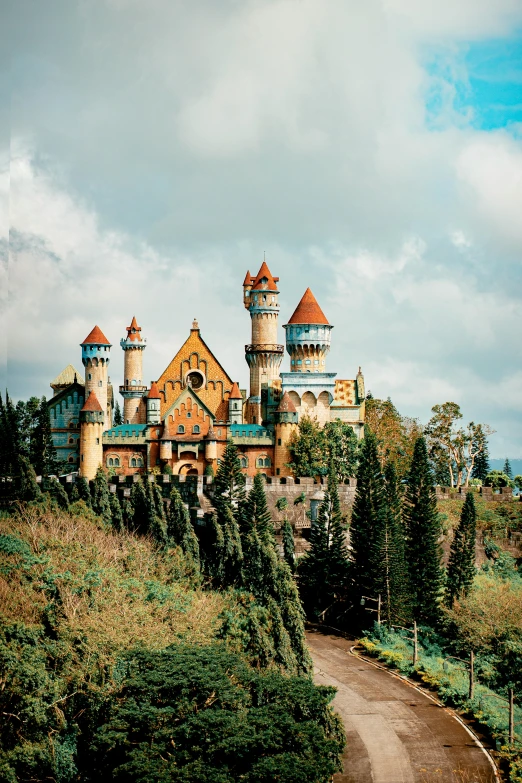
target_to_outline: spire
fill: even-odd
[[[81,345],[92,344],[111,345],[98,326],[96,325],[85,339]]]
[[[191,331],[199,331],[199,326],[198,322],[196,318],[195,317],[192,323]]]
[[[250,286],[253,284],[254,280],[248,269],[243,283],[243,287]]]
[[[130,326],[126,327],[127,335],[127,339],[133,341],[137,341],[141,342],[141,328],[138,324],[136,320],[135,316],[133,316]]]
[[[91,391],[81,411],[99,412],[103,412],[103,410],[94,391]]]
[[[280,280],[278,277],[273,277],[265,261],[263,261],[260,269],[253,283],[252,290],[263,290],[278,291],[276,283]]]
[[[148,393],[148,399],[161,399],[158,389],[157,384],[154,380],[153,382],[152,380],[150,389]]]
[[[241,399],[242,401],[242,396],[238,386],[237,382],[234,382],[230,393],[229,398],[230,400],[235,399]]]
[[[297,413],[294,403],[292,401],[288,392],[285,392],[282,397],[276,412],[281,413]]]
[[[330,325],[316,300],[310,288],[307,288],[302,298],[293,314],[287,323],[292,324],[319,324]]]

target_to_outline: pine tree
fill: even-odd
[[[402,506],[399,481],[394,463],[388,463],[385,468],[384,475],[388,515],[385,533],[382,539],[382,548],[380,554],[382,558],[383,574],[383,601],[382,610],[388,624],[394,621],[403,624],[409,622],[411,613],[409,589],[408,571],[405,554],[405,533],[402,518]]]
[[[478,479],[483,483],[485,482],[486,478],[490,471],[489,456],[489,452],[487,439],[483,433],[480,433],[481,440],[481,444],[474,443],[473,445],[474,451],[479,444],[482,448],[481,451],[476,456],[472,473],[472,478]]]
[[[283,522],[281,529],[284,557],[285,561],[288,565],[291,571],[294,572],[295,568],[295,545],[292,527],[286,518]]]
[[[78,495],[78,499],[84,502],[88,507],[92,507],[91,496],[88,481],[83,477],[81,476],[77,478],[75,485],[77,489]]]
[[[112,525],[114,529],[120,532],[123,530],[123,514],[121,505],[118,496],[116,492],[110,492],[109,495],[110,510],[111,510]]]
[[[350,531],[353,588],[355,604],[359,606],[363,595],[376,600],[383,589],[382,564],[379,559],[379,548],[376,544],[376,539],[388,525],[388,512],[385,485],[378,454],[377,441],[375,435],[366,428],[365,435],[361,448],[357,476],[357,485],[352,512]]]
[[[221,554],[220,579],[220,586],[241,585],[241,573],[243,557],[240,534],[240,529],[244,529],[247,525],[246,518],[246,503],[245,478],[239,462],[237,448],[232,441],[228,441],[214,481],[214,504],[216,511],[216,523],[220,525],[223,539]]]
[[[147,530],[156,542],[161,546],[166,546],[167,542],[166,521],[164,507],[162,501],[161,494],[158,495],[158,487],[147,480],[146,489],[147,517]]]
[[[438,519],[432,473],[429,464],[425,439],[421,437],[416,440],[409,474],[404,507],[404,519],[407,539],[406,550],[412,599],[413,614],[415,619],[428,625],[436,625],[440,616],[440,601],[442,585],[441,550],[438,541],[440,533],[440,525]]]
[[[508,458],[506,458],[505,461],[503,469],[504,474],[508,476],[509,479],[512,479],[513,477],[512,469]]]
[[[456,598],[469,594],[475,574],[476,513],[474,493],[469,491],[464,502],[458,526],[454,532],[454,536],[451,546],[448,566],[446,588],[446,604],[451,608]]]
[[[253,486],[248,496],[245,518],[247,522],[247,528],[251,529],[253,526],[264,543],[273,544],[274,538],[274,528],[266,499],[264,487],[264,477],[258,472],[254,478]]]
[[[189,514],[178,490],[173,486],[170,496],[170,504],[167,515],[167,524],[166,531],[168,542],[176,545],[180,547],[184,553],[191,556],[195,563],[199,563],[200,554],[198,540],[191,523]]]
[[[49,495],[58,505],[63,510],[67,510],[69,505],[69,499],[66,491],[58,479],[53,477],[48,480],[47,485],[47,491]]]
[[[122,412],[121,411],[118,400],[116,400],[115,406],[114,410],[113,421],[114,426],[118,426],[123,424]]]
[[[150,509],[145,489],[141,480],[134,483],[132,487],[129,501],[132,508],[132,516],[131,529],[135,532],[146,535],[149,531],[149,515]]]
[[[35,500],[40,497],[41,493],[40,489],[36,480],[36,474],[27,457],[20,456],[19,461],[19,473],[21,477],[21,481],[19,493],[19,499],[27,502]]]
[[[110,493],[106,475],[101,465],[97,470],[95,478],[91,483],[91,505],[94,512],[99,516],[108,524],[112,524],[112,515],[110,501]]]
[[[56,474],[60,470],[52,437],[49,408],[45,397],[42,397],[38,408],[34,415],[34,426],[31,433],[30,444],[30,458],[37,475],[46,476]]]

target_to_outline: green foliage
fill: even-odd
[[[479,436],[480,440],[474,444],[474,450],[477,450],[477,447],[482,447],[478,452],[474,464],[472,474],[472,479],[477,479],[484,483],[487,476],[490,471],[489,456],[489,451],[487,438]]]
[[[505,462],[503,468],[503,473],[510,479],[514,478],[513,477],[512,470],[509,459],[507,458],[506,457]]]
[[[59,507],[64,510],[68,509],[69,501],[67,493],[62,484],[55,477],[47,480],[45,487],[51,498],[55,500]]]
[[[94,512],[103,519],[106,524],[112,525],[112,515],[110,501],[110,494],[106,475],[101,465],[97,470],[96,475],[90,486],[91,492],[91,505]]]
[[[292,527],[286,518],[283,522],[281,529],[284,558],[289,567],[292,572],[295,570],[295,545]]]
[[[433,484],[433,476],[429,464],[425,439],[421,436],[416,442],[406,490],[404,508],[404,519],[407,539],[406,554],[409,571],[409,581],[411,589],[413,614],[416,620],[429,625],[436,625],[440,616],[439,606],[442,588],[441,550],[438,542],[440,530]]]
[[[522,475],[519,474],[514,477],[513,482],[516,488],[520,491],[522,491]]]
[[[386,524],[376,532],[375,555],[381,560],[382,578],[381,596],[382,600],[382,615],[388,623],[394,622],[403,624],[410,621],[411,613],[411,605],[409,577],[405,551],[405,531],[402,519],[402,501],[400,485],[394,463],[388,463],[384,471],[387,511]]]
[[[119,501],[118,496],[116,492],[109,492],[109,501],[112,525],[114,529],[121,532],[124,528],[124,519],[121,505]]]
[[[56,453],[52,438],[51,429],[49,408],[45,397],[42,397],[40,404],[33,417],[33,427],[30,436],[30,460],[34,468],[37,475],[47,476],[58,472],[59,465],[57,460]]]
[[[195,565],[199,564],[200,553],[198,540],[191,523],[188,511],[177,489],[173,486],[170,496],[170,505],[168,509],[166,530],[167,538],[170,545],[174,544],[180,547],[185,554],[191,557]]]
[[[291,457],[289,465],[295,476],[312,477],[319,475],[324,475],[328,472],[330,460],[334,459],[337,478],[340,482],[355,475],[358,452],[358,441],[353,429],[350,425],[338,419],[327,423],[322,427],[314,420],[304,416],[300,421],[298,431],[292,435],[288,446]]]
[[[113,424],[114,426],[118,426],[123,424],[123,419],[121,409],[118,400],[116,400],[114,410],[113,420]]]
[[[473,491],[467,493],[458,527],[454,530],[454,537],[451,545],[446,584],[446,598],[447,602],[450,608],[457,597],[467,595],[471,588],[475,574],[476,515]]]
[[[421,432],[421,428],[418,422],[414,419],[402,416],[390,399],[382,400],[369,396],[366,401],[365,410],[366,427],[373,433],[376,439],[379,460],[382,470],[385,464],[393,462],[400,478],[404,477],[409,469],[415,440]]]
[[[497,470],[491,470],[485,478],[484,485],[491,488],[498,489],[504,487],[514,486],[510,478],[505,472]]]
[[[288,678],[274,672],[264,674],[248,668],[240,658],[217,646],[198,649],[180,646],[156,653],[136,651],[127,657],[128,674],[115,698],[108,705],[104,720],[95,737],[94,773],[101,779],[144,781],[200,781],[262,783],[306,780],[312,783],[327,783],[334,772],[340,769],[340,755],[343,745],[342,730],[329,705],[334,689],[314,686],[308,678]]]

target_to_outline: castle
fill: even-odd
[[[243,302],[251,317],[251,342],[245,346],[245,356],[250,372],[249,396],[228,374],[202,338],[198,323],[194,321],[187,339],[159,378],[148,386],[144,383],[143,358],[146,343],[134,316],[120,345],[124,353],[124,383],[119,390],[123,400],[123,425],[113,426],[114,395],[108,374],[112,345],[97,325],[81,344],[84,377],[69,364],[51,383],[54,395],[49,401],[52,435],[59,459],[88,480],[93,478],[100,465],[121,475],[169,470],[178,475],[203,475],[210,466],[215,473],[229,438],[237,445],[243,472],[250,477],[260,471],[268,476],[290,476],[288,442],[296,430],[300,417],[310,416],[322,424],[338,419],[351,425],[360,439],[364,428],[364,380],[360,367],[355,380],[341,380],[325,369],[333,330],[309,287],[284,327],[291,371],[281,371],[285,347],[278,343],[279,297],[278,281],[264,261],[256,277],[247,272],[243,285]]]

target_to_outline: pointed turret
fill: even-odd
[[[98,468],[102,465],[103,455],[102,437],[104,426],[104,410],[94,391],[91,390],[79,415],[80,421],[80,475],[89,480],[94,480]]]
[[[310,288],[308,287],[293,314],[289,320],[288,324],[317,324],[330,325]]]
[[[325,358],[330,349],[332,328],[317,301],[310,288],[307,288],[297,307],[288,322],[284,327],[286,334],[286,347],[291,359],[291,372],[326,373]]]
[[[135,316],[133,315],[130,326],[126,327],[127,336],[119,341],[124,354],[124,383],[119,390],[124,399],[123,415],[124,423],[130,423],[134,424],[145,423],[145,416],[144,405],[139,405],[147,389],[143,381],[143,352],[146,347],[146,342],[141,337],[141,326],[139,326]]]
[[[161,399],[156,382],[154,380],[147,395],[146,410],[147,408],[147,424],[151,425],[160,423],[160,401]]]
[[[82,362],[85,368],[85,383],[86,397],[93,390],[104,412],[104,425],[107,430],[111,425],[112,402],[109,398],[109,388],[108,367],[110,360],[110,353],[111,345],[97,324],[81,344],[82,350]]]
[[[232,424],[243,424],[243,399],[238,384],[234,381],[229,397],[229,422]]]

